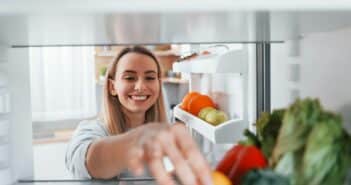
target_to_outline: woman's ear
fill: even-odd
[[[108,85],[109,93],[113,96],[117,96],[117,92],[115,86],[114,80],[110,79],[108,79],[108,83],[107,81]]]

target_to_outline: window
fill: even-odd
[[[94,55],[94,47],[45,47],[41,48],[37,47],[35,48],[30,48],[30,64],[32,116],[33,121],[53,121],[69,119],[81,119],[96,116],[96,97]]]

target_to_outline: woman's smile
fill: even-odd
[[[129,95],[128,97],[134,101],[143,101],[147,100],[150,96],[151,95]]]

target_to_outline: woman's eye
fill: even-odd
[[[133,81],[137,78],[133,77],[124,77],[125,80],[129,81]]]
[[[146,80],[151,81],[151,80],[155,80],[157,78],[153,77],[146,77]]]

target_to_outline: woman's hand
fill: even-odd
[[[128,163],[129,169],[137,175],[143,174],[144,164],[147,164],[152,174],[156,179],[157,183],[161,185],[171,185],[175,184],[173,178],[166,170],[163,165],[163,159],[166,155],[170,159],[174,166],[176,175],[183,185],[211,185],[212,183],[210,167],[199,151],[195,143],[183,124],[177,124],[170,126],[166,124],[153,123],[137,128],[138,136],[133,147],[129,153],[129,159]]]

